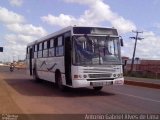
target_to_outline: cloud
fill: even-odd
[[[147,31],[149,32],[144,32],[142,35],[142,36],[144,39],[140,41],[137,42],[136,56],[135,54],[135,56],[140,58],[143,59],[159,59],[160,54],[159,47],[160,49],[160,44],[158,44],[160,41],[160,36],[158,36],[151,31]],[[134,45],[135,41],[136,40],[130,39],[129,40],[125,40],[124,45],[124,47],[122,49],[122,55],[125,56],[130,56],[128,57],[132,58]]]
[[[42,21],[46,22],[49,24],[56,26],[59,25],[57,26],[63,27],[71,25],[83,25],[96,26],[100,26],[105,22],[109,22],[112,26],[116,28],[122,33],[130,32],[131,31],[136,29],[136,27],[133,22],[132,22],[129,20],[127,20],[121,16],[120,16],[116,13],[112,11],[111,12],[110,6],[106,4],[101,0],[87,0],[83,1],[71,0],[64,0],[65,2],[74,3],[85,5],[86,5],[90,8],[89,9],[84,11],[84,14],[81,15],[77,18],[76,18],[73,16],[69,15],[61,14],[58,16],[56,16],[49,14],[46,16],[41,17]]]
[[[57,26],[57,25],[61,27],[64,27],[72,25],[82,25],[86,24],[89,25],[93,25],[92,22],[88,22],[82,18],[76,19],[74,16],[61,14],[58,16],[54,16],[50,14],[47,16],[45,16],[41,17],[43,21],[48,23],[49,24],[54,25],[52,26]]]
[[[26,45],[16,44],[10,44],[3,47],[6,48],[4,50],[6,51],[2,54],[4,54],[4,60],[5,58],[8,62],[8,60],[11,61],[12,61],[14,57],[14,60],[17,60],[19,56],[20,58],[21,59],[25,59],[26,49]]]
[[[10,30],[14,32],[15,33],[10,34],[6,34],[4,37],[6,45],[4,46],[5,50],[5,53],[8,53],[4,56],[7,58],[10,58],[11,61],[13,59],[9,57],[11,56],[21,56],[21,59],[24,59],[25,57],[26,52],[26,48],[27,44],[34,41],[43,36],[47,34],[47,32],[41,27],[36,27],[30,24],[22,25],[18,25],[20,24],[16,25],[19,27],[17,29],[14,25],[16,24],[12,24],[7,26],[8,27],[12,27],[8,29],[10,29]]]
[[[33,36],[29,36],[21,34],[6,34],[8,35],[4,35],[6,36],[4,37],[8,44],[15,44],[20,43],[21,45],[25,45],[29,43],[30,42],[31,42],[37,39],[37,38]]]
[[[7,28],[9,30],[15,33],[27,35],[40,36],[40,37],[45,35],[48,33],[40,26],[38,26],[38,27],[31,24],[26,24],[26,20],[25,20],[24,16],[21,15],[14,12],[8,10],[8,9],[1,7],[0,8],[0,22],[2,22]]]
[[[17,6],[18,7],[22,6],[23,2],[23,0],[9,0],[9,3],[13,6]]]
[[[4,47],[4,53],[8,53],[6,54],[5,55],[5,60],[7,57],[10,61],[11,59],[12,61],[13,57],[17,57],[13,59],[17,60],[18,57],[22,58],[20,59],[24,59],[26,54],[26,46],[28,43],[33,41],[37,39],[38,37],[33,36],[29,36],[21,34],[6,34],[4,37],[5,42],[6,40],[6,45]]]
[[[103,2],[101,1],[103,0],[64,0],[65,2],[72,3],[84,4],[89,5],[94,4],[99,1]]]
[[[5,26],[9,29],[9,30],[13,32],[22,34],[27,35],[39,36],[40,37],[46,35],[47,33],[43,28],[39,26],[39,27],[34,26],[31,24],[9,24]]]
[[[8,10],[8,9],[1,7],[0,8],[0,21],[7,29],[11,33],[4,35],[5,44],[7,44],[4,47],[4,53],[6,58],[11,58],[9,57],[14,55],[17,56],[21,55],[24,59],[25,54],[26,46],[28,43],[33,41],[41,37],[46,35],[47,33],[47,32],[43,27],[39,26],[35,26],[31,24],[28,24],[23,16],[14,12]]]
[[[26,21],[24,17],[23,16],[8,10],[8,9],[1,7],[0,8],[0,22],[1,22],[5,24],[11,24],[20,23],[24,23]]]

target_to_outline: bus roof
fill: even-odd
[[[66,27],[56,32],[52,33],[48,35],[38,39],[28,44],[27,46],[31,46],[32,45],[43,41],[44,40],[48,39],[57,35],[61,34],[70,30],[74,27],[71,26],[67,26],[69,27]]]
[[[71,31],[74,33],[72,34],[96,34],[111,35],[116,35],[118,36],[117,30],[114,28],[98,27],[81,26],[80,26],[70,26],[66,27],[58,31],[43,37],[32,42],[27,45],[28,46],[30,46],[41,42],[48,39],[58,35],[62,34],[66,32]]]

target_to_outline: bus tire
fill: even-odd
[[[95,91],[100,91],[103,87],[104,86],[101,86],[97,87],[93,87]]]
[[[58,87],[61,91],[64,91],[65,90],[65,86],[62,84],[62,80],[61,73],[60,72],[56,72],[55,76],[56,80],[56,83]]]

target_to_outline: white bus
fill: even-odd
[[[41,79],[53,82],[57,84],[59,88],[63,90],[66,87],[70,87],[75,88],[92,86],[96,90],[101,90],[103,86],[110,85],[123,85],[124,81],[122,67],[121,51],[121,47],[123,43],[118,34],[117,30],[113,28],[93,27],[69,26],[59,31],[44,37],[33,42],[27,45],[26,59],[27,63],[27,73],[32,76],[37,81]]]

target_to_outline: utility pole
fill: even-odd
[[[133,54],[131,66],[130,73],[133,71],[133,67],[135,55],[137,43],[137,40],[141,40],[145,38],[142,38],[138,37],[139,33],[144,33],[142,32],[137,31],[133,31],[131,32],[136,33],[136,37],[130,37],[131,39],[135,39],[135,42]]]

